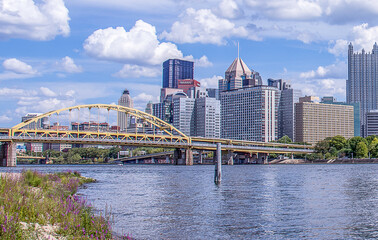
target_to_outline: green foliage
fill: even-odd
[[[336,149],[336,151],[338,151],[346,147],[347,147],[347,141],[343,136],[337,135],[339,136],[335,136],[329,139],[329,145],[332,149],[332,147]]]
[[[83,198],[73,195],[81,184],[94,181],[93,179],[81,177],[80,173],[76,172],[70,172],[50,174],[43,174],[33,171],[25,171],[21,175],[13,174],[1,175],[0,182],[0,239],[41,239],[37,236],[36,224],[43,226],[49,225],[56,227],[55,234],[60,234],[55,238],[62,239],[113,239],[112,233],[109,223],[109,216],[95,216],[92,209]],[[22,228],[20,222],[24,223]]]
[[[367,144],[368,146],[368,144],[367,140],[362,137],[356,136],[358,137],[353,137],[348,140],[348,142],[349,146],[352,151],[352,152],[356,153],[357,146],[359,142],[364,142],[366,146]]]
[[[365,142],[364,141],[360,141],[360,143],[359,141],[356,147],[356,157],[361,158],[366,158],[368,155],[368,148]]]
[[[292,143],[292,140],[286,135],[277,140],[278,143]]]
[[[318,153],[322,154],[323,155],[329,152],[330,146],[329,140],[325,139],[323,140],[318,142],[315,146],[315,152]]]
[[[368,144],[368,147],[370,145],[375,138],[377,138],[377,136],[375,135],[371,135],[365,138]]]

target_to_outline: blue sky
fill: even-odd
[[[161,85],[161,63],[168,58],[182,58],[195,61],[195,78],[201,82],[202,86],[217,87],[217,81],[237,56],[237,42],[240,42],[240,56],[249,67],[259,72],[265,84],[268,78],[282,78],[291,82],[292,86],[302,90],[304,94],[320,96],[333,95],[339,100],[345,100],[345,80],[347,76],[347,43],[353,42],[355,50],[371,51],[373,43],[378,39],[378,5],[372,0],[225,0],[220,1],[142,0],[137,1],[125,0],[3,0],[0,6],[0,102],[0,127],[10,127],[21,121],[21,116],[29,112],[46,112],[50,110],[81,104],[100,103],[116,103],[124,88],[129,89],[136,108],[143,110],[148,101],[157,102]]]

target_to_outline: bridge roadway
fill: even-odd
[[[313,152],[312,146],[276,143],[270,143],[251,141],[194,137],[188,136],[172,125],[150,114],[135,109],[117,105],[101,104],[91,104],[87,105],[81,105],[55,110],[42,114],[18,124],[11,128],[0,128],[0,142],[4,142],[0,147],[0,161],[3,166],[16,166],[16,147],[15,143],[20,142],[55,143],[87,144],[102,145],[119,145],[149,147],[158,147],[180,149],[184,149],[186,158],[185,163],[190,165],[192,161],[192,155],[191,151],[194,149],[215,151],[218,143],[221,143],[221,147],[223,151],[246,153],[254,154],[263,153],[265,154],[276,153],[304,154]],[[66,112],[69,117],[69,122],[71,122],[71,111],[79,111],[83,109],[85,110],[98,109],[102,109],[108,111],[115,111],[119,114],[126,114],[133,117],[140,122],[149,125],[149,130],[140,132],[137,127],[130,130],[112,132],[104,131],[100,131],[100,127],[95,131],[84,131],[82,130],[36,129],[37,123],[43,119],[61,115]],[[30,129],[32,125],[35,129]]]
[[[258,142],[227,139],[206,138],[194,137],[190,137],[188,141],[168,141],[172,139],[167,139],[165,135],[161,136],[144,134],[143,135],[125,134],[117,138],[102,138],[101,136],[93,137],[73,137],[66,133],[70,131],[64,131],[66,137],[62,136],[53,137],[51,136],[35,136],[31,135],[25,136],[0,136],[0,142],[26,142],[49,143],[61,143],[82,144],[105,145],[120,145],[148,147],[179,148],[187,148],[203,150],[216,150],[216,143],[222,143],[222,150],[226,150],[249,153],[250,152],[273,153],[289,153],[300,154],[313,152],[312,146],[306,145]],[[77,132],[73,131],[71,132],[75,133]]]
[[[257,154],[262,153],[266,154],[273,153],[305,154],[313,152],[312,146],[275,143],[269,143],[237,140],[194,137],[184,138],[172,138],[171,136],[142,134],[101,133],[95,132],[83,134],[79,134],[75,131],[52,131],[48,134],[38,134],[38,131],[28,131],[27,134],[22,134],[11,136],[10,134],[0,135],[0,142],[4,142],[9,145],[13,145],[18,142],[54,143],[88,144],[99,145],[110,145],[150,147],[157,147],[181,149],[185,151],[184,155],[185,157],[184,164],[191,165],[193,160],[191,151],[195,149],[200,150],[205,150],[216,151],[216,143],[221,143],[222,151],[228,151],[232,152]],[[10,151],[15,151],[15,145],[7,150],[2,150],[9,153],[0,155],[3,161],[3,165],[12,166],[16,165],[16,159],[10,160],[9,156],[13,155]],[[4,160],[5,154],[7,158],[5,165]],[[14,162],[10,165],[9,161]]]

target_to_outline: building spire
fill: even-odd
[[[239,40],[238,42],[238,60],[239,58]]]

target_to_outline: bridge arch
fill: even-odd
[[[11,129],[13,133],[22,129],[32,123],[38,124],[36,123],[43,118],[48,117],[55,114],[59,115],[62,112],[67,111],[71,112],[72,110],[89,109],[89,110],[98,108],[99,109],[105,109],[109,111],[111,110],[116,111],[120,113],[125,113],[135,117],[143,120],[151,124],[161,131],[170,136],[177,136],[184,139],[190,139],[188,136],[176,128],[172,125],[152,115],[136,109],[122,106],[118,105],[102,104],[88,104],[86,105],[79,105],[61,109],[57,110],[53,110],[22,122],[12,127]]]

